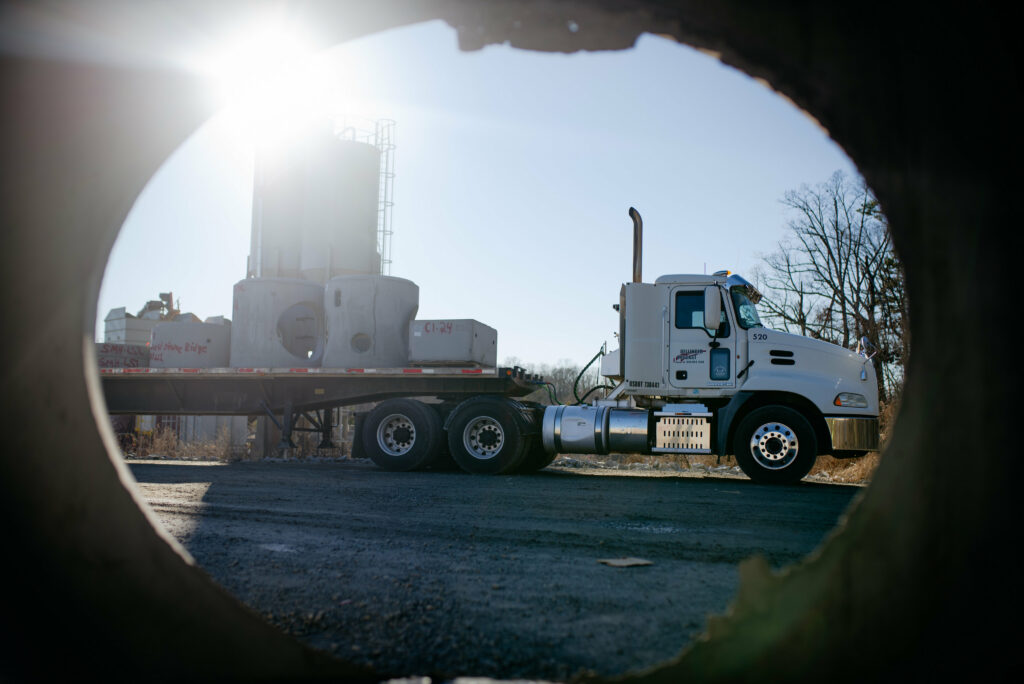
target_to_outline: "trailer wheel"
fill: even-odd
[[[796,484],[809,473],[817,458],[817,440],[813,429],[805,417],[795,410],[784,406],[766,406],[753,411],[743,419],[738,426],[734,437],[733,450],[739,465],[745,474],[756,482],[771,484]]]
[[[448,442],[451,455],[459,466],[467,472],[478,474],[505,474],[513,471],[522,464],[531,440],[527,433],[528,425],[522,406],[512,400],[501,397],[480,396],[469,399],[458,406],[450,416],[448,426]]]
[[[364,451],[378,467],[390,471],[409,471],[427,466],[439,454],[443,432],[439,415],[430,407],[418,401],[407,399],[393,399],[382,402],[365,416],[361,433],[361,439]]]

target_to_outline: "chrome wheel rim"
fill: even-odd
[[[750,448],[751,454],[759,466],[771,470],[780,470],[792,464],[797,458],[799,451],[799,445],[795,431],[787,425],[778,422],[764,423],[754,431],[750,441]]]
[[[391,456],[401,456],[407,453],[413,448],[416,438],[416,431],[412,422],[407,416],[400,414],[393,414],[384,418],[379,424],[377,430],[377,444],[384,453]]]
[[[500,424],[491,417],[481,416],[468,423],[463,434],[463,441],[466,451],[475,458],[481,460],[488,460],[494,457],[501,449],[504,444],[505,438],[504,432]]]

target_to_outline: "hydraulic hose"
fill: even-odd
[[[604,354],[604,349],[602,348],[584,367],[577,376],[574,382],[573,389],[573,393],[578,405],[583,402],[578,393],[578,383],[585,373],[594,362]]]
[[[597,385],[586,392],[580,400],[578,404],[582,404],[585,399],[593,392],[600,389],[613,390],[614,387],[607,385]]]

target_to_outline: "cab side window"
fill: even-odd
[[[680,329],[693,329],[697,328],[704,329],[709,336],[715,332],[704,325],[704,294],[702,290],[694,292],[677,292],[675,299],[675,328]],[[718,339],[727,338],[730,334],[730,328],[726,314],[726,308],[723,300],[717,335]]]

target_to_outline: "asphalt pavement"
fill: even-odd
[[[390,675],[421,675],[443,680],[459,675],[564,680],[583,673],[614,675],[645,668],[675,655],[702,632],[708,615],[725,613],[737,587],[737,563],[757,553],[777,568],[797,562],[821,543],[861,488],[805,482],[792,488],[757,485],[744,478],[625,475],[581,469],[502,477],[473,476],[459,472],[387,473],[361,461],[314,462],[204,463],[169,461],[129,463],[144,495],[164,526],[214,579],[273,624],[313,646]],[[618,568],[607,561],[639,559]]]

